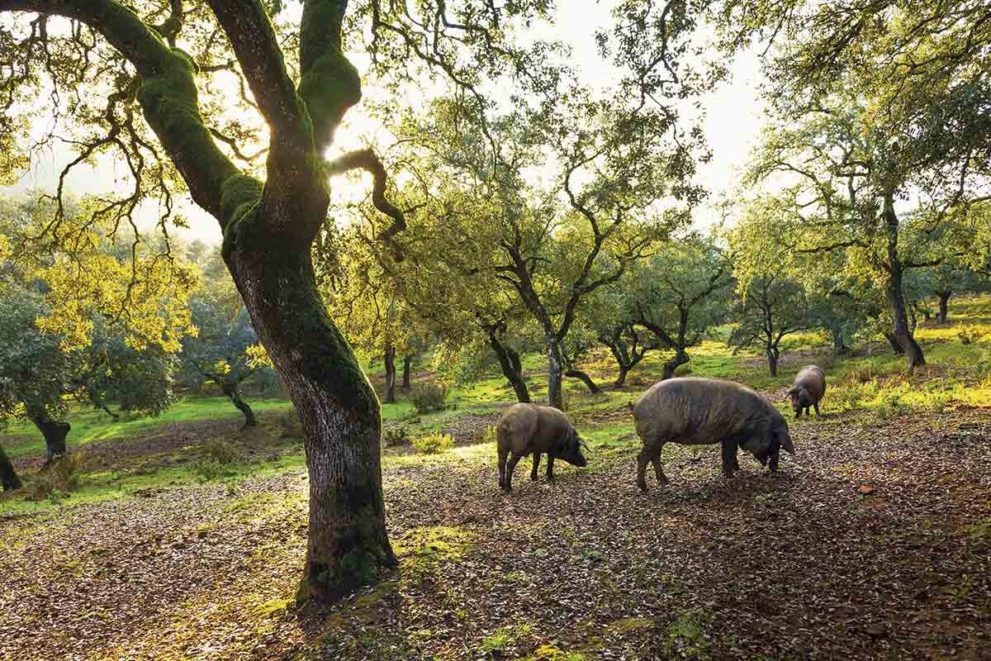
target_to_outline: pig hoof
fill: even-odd
[[[535,482],[536,481],[539,479],[537,475],[531,475],[530,479]]]
[[[637,484],[639,488],[643,493],[647,493],[648,492],[648,488],[645,480],[638,480]]]

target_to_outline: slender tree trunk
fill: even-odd
[[[292,231],[268,230],[253,225],[225,238],[224,257],[246,305],[259,338],[272,359],[299,416],[303,432],[309,478],[309,531],[305,573],[298,595],[299,599],[334,600],[373,580],[382,568],[394,566],[396,561],[387,537],[381,478],[381,421],[379,404],[349,345],[328,315],[318,291],[306,239],[300,238],[291,217],[269,225]]]
[[[602,392],[601,388],[594,382],[588,374],[581,370],[572,368],[565,371],[564,375],[571,378],[576,378],[583,382],[592,394],[601,394]]]
[[[395,358],[396,352],[395,348],[390,344],[386,346],[384,355],[386,388],[385,403],[394,403],[396,400],[395,396],[396,380]]]
[[[235,383],[225,383],[221,385],[223,393],[228,397],[233,404],[243,415],[245,419],[244,427],[252,427],[257,425],[257,420],[250,406],[241,396],[239,384]]]
[[[922,349],[916,341],[911,330],[907,308],[902,288],[902,273],[897,270],[890,274],[887,290],[887,296],[891,307],[893,322],[891,335],[906,357],[909,372],[926,363]]]
[[[21,489],[23,485],[15,470],[13,465],[5,453],[2,447],[0,447],[0,483],[4,491]]]
[[[885,195],[883,211],[887,236],[888,280],[886,293],[891,309],[893,320],[892,334],[906,355],[909,373],[917,367],[926,363],[923,353],[913,335],[909,323],[903,288],[903,276],[904,270],[898,252],[898,241],[899,221],[895,212],[893,194]]]
[[[404,357],[403,363],[402,380],[401,387],[404,391],[408,391],[411,386],[411,371],[413,356],[408,355]]]
[[[841,328],[832,327],[831,330],[833,345],[833,349],[834,355],[841,356],[851,353],[849,347],[845,344],[845,340],[843,332]]]
[[[547,342],[548,370],[548,404],[563,411],[563,359],[561,350],[556,338],[548,337]]]
[[[780,353],[777,347],[771,346],[766,349],[766,356],[767,354],[769,372],[771,376],[777,376]]]
[[[494,331],[488,331],[489,344],[496,356],[503,374],[514,390],[518,402],[527,403],[531,401],[529,392],[523,376],[520,358],[516,351],[502,342]]]
[[[28,417],[44,437],[46,445],[46,465],[50,463],[57,458],[63,456],[67,453],[66,439],[71,427],[69,423],[52,420],[47,411],[42,407],[32,407],[27,407]]]
[[[675,372],[679,366],[690,361],[687,353],[683,350],[676,350],[676,355],[664,363],[663,369],[662,380],[666,380],[674,377]]]
[[[944,324],[947,322],[948,316],[948,302],[952,294],[952,290],[946,290],[938,292],[939,302],[939,307],[936,319],[937,323]]]

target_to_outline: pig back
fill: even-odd
[[[766,437],[773,417],[768,410],[769,406],[757,393],[736,383],[713,379],[691,378],[677,378],[660,382],[648,389],[633,408],[637,432],[644,443],[671,442],[682,444],[710,444],[732,439],[744,443],[755,437]]]
[[[794,382],[793,387],[801,386],[805,388],[813,402],[818,403],[822,398],[824,394],[826,386],[824,373],[822,369],[814,365],[803,367],[797,374]]]
[[[512,406],[501,419],[497,428],[497,433],[500,446],[508,448],[518,455],[535,451],[546,452],[555,446],[557,439],[572,427],[570,422],[564,413],[554,408],[532,404],[519,403]]]

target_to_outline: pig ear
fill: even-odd
[[[576,435],[577,440],[580,446],[586,450],[586,451],[590,451],[590,448],[587,443],[584,439]]]
[[[779,441],[781,445],[788,453],[793,454],[795,453],[795,449],[793,444],[788,433],[784,431],[784,433],[779,434]]]

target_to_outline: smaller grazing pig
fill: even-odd
[[[499,476],[499,485],[506,492],[511,491],[512,476],[516,465],[522,457],[530,454],[534,455],[531,479],[536,481],[541,452],[548,455],[546,473],[549,480],[553,480],[553,466],[555,458],[560,458],[577,467],[583,467],[588,464],[580,448],[585,445],[564,413],[555,408],[525,403],[519,403],[510,407],[497,424],[497,441]]]
[[[816,414],[820,415],[819,404],[823,397],[826,387],[825,375],[822,369],[814,365],[810,365],[801,369],[796,376],[792,386],[787,392],[790,398],[795,417],[799,419],[803,410],[808,417],[810,407],[814,407]]]
[[[643,444],[638,460],[637,484],[643,492],[647,490],[645,474],[647,464],[652,463],[658,483],[664,484],[668,481],[661,467],[661,451],[666,443],[694,445],[721,443],[724,476],[730,477],[740,468],[737,459],[738,446],[748,450],[764,465],[776,472],[778,466],[780,447],[793,454],[794,449],[784,417],[767,400],[752,390],[734,382],[702,378],[675,378],[657,383],[647,390],[633,406],[636,431]]]

